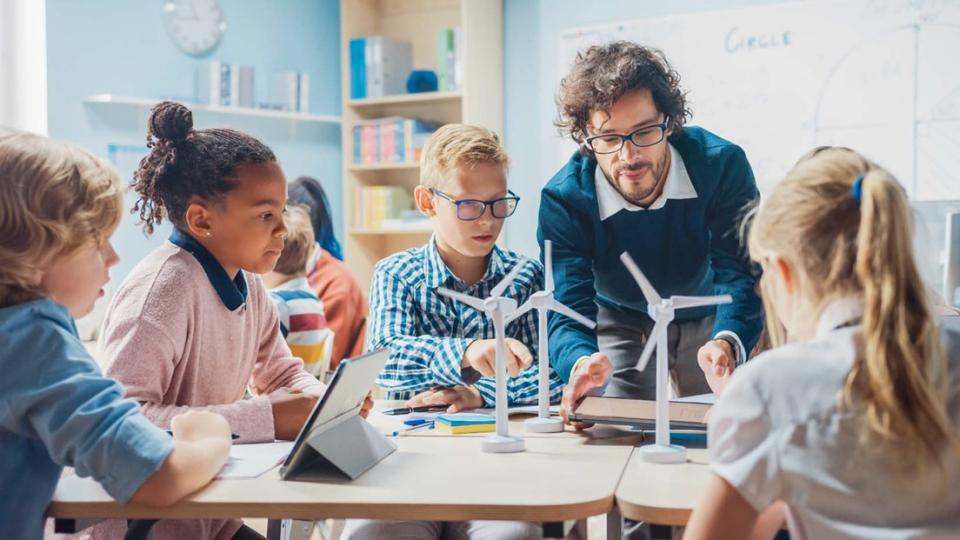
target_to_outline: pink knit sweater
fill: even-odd
[[[245,303],[233,312],[226,307],[198,261],[192,254],[168,242],[151,253],[134,268],[114,296],[105,318],[101,345],[107,365],[105,374],[118,380],[126,387],[127,395],[141,403],[144,414],[160,427],[168,428],[172,418],[190,408],[202,407],[224,415],[240,438],[237,443],[274,441],[274,428],[272,411],[267,394],[279,388],[290,387],[321,395],[324,386],[303,369],[302,361],[292,356],[279,330],[278,314],[259,276],[245,273],[248,295]],[[161,521],[153,529],[154,539],[229,539],[241,525],[239,520]],[[123,522],[107,522],[96,527],[95,538],[112,538],[126,527]],[[254,397],[243,399],[248,388]]]

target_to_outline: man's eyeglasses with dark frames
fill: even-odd
[[[638,147],[646,147],[653,146],[664,140],[669,123],[669,117],[665,117],[661,124],[643,126],[626,135],[613,133],[598,135],[586,138],[584,142],[587,147],[596,154],[611,154],[619,152],[627,141]]]

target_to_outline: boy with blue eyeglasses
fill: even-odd
[[[515,212],[519,199],[507,189],[506,174],[509,160],[496,134],[484,128],[452,123],[437,130],[426,143],[420,160],[420,184],[414,191],[417,207],[433,221],[434,235],[426,245],[392,255],[377,264],[370,294],[369,349],[387,347],[392,353],[377,382],[392,399],[409,399],[407,406],[446,406],[450,412],[495,405],[495,335],[492,320],[468,306],[439,294],[436,289],[443,287],[481,298],[489,296],[490,290],[518,264],[524,268],[503,294],[521,304],[544,286],[542,264],[496,246],[505,219]],[[482,521],[466,522],[395,522],[350,520],[346,527],[347,538],[407,537],[412,538],[481,537],[540,538],[540,527],[531,523]],[[506,325],[508,396],[511,405],[537,402],[539,371],[533,361],[537,339],[537,319],[533,310]],[[559,398],[562,386],[558,375],[550,373],[551,399]]]
[[[419,209],[432,220],[435,233],[426,245],[393,255],[377,264],[370,294],[369,348],[388,347],[392,355],[377,382],[392,398],[411,399],[411,406],[446,405],[453,411],[493,405],[495,392],[494,370],[495,358],[493,322],[472,308],[436,293],[441,286],[482,298],[518,263],[525,267],[504,294],[522,304],[533,293],[542,288],[543,274],[542,265],[496,246],[505,219],[515,212],[519,199],[506,186],[508,158],[495,133],[481,127],[453,124],[442,127],[428,139],[422,154],[420,184],[413,192]],[[532,363],[537,336],[536,315],[532,312],[506,325],[510,404],[536,403],[538,370]],[[551,375],[551,395],[559,397],[560,379]]]

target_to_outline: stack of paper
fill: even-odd
[[[294,443],[290,441],[280,441],[272,443],[246,444],[233,445],[230,450],[229,459],[217,476],[218,479],[255,478],[283,462],[292,448]]]
[[[477,433],[491,432],[495,431],[495,417],[486,414],[468,413],[456,413],[454,414],[448,414],[438,415],[435,421],[435,428],[439,431],[454,434]]]

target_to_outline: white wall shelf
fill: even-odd
[[[287,121],[302,123],[313,123],[341,125],[341,117],[330,115],[321,115],[306,113],[261,109],[204,105],[176,100],[189,108],[194,112],[205,112],[219,114]],[[157,99],[119,96],[111,94],[98,94],[84,98],[83,103],[103,105],[112,105],[130,107],[142,109],[149,109],[163,100]]]

